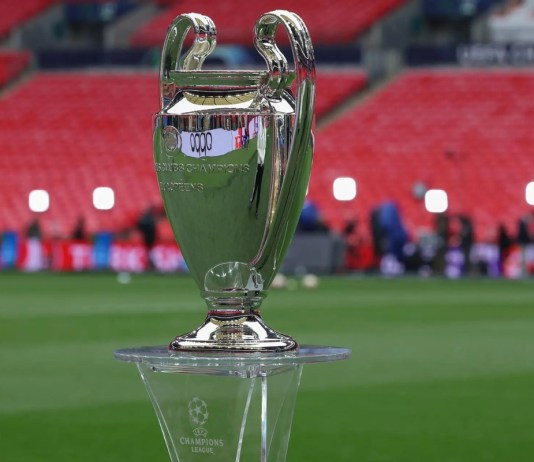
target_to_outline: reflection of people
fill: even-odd
[[[255,216],[257,217],[258,213],[260,197],[264,168],[264,162],[259,162],[257,166],[256,175],[255,179],[253,192],[250,201],[250,205],[256,200],[255,207]]]
[[[266,134],[267,132],[263,126],[262,129],[258,131],[257,136],[257,148],[258,160],[253,192],[250,198],[250,204],[252,205],[255,199],[256,202],[255,207],[255,215],[257,219],[258,213],[263,176],[265,159],[266,151]],[[247,141],[248,139],[248,129],[246,133]]]

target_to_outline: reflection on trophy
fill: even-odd
[[[312,160],[313,142],[312,132],[315,85],[314,55],[308,31],[299,16],[286,11],[273,11],[262,16],[255,26],[255,46],[267,63],[267,71],[207,71],[200,68],[216,44],[216,28],[209,17],[192,13],[178,16],[171,25],[163,48],[160,75],[162,109],[154,118],[154,149],[155,167],[168,218],[190,271],[208,306],[208,315],[204,323],[194,331],[176,338],[169,347],[176,351],[288,351],[298,348],[294,340],[269,328],[260,317],[259,307],[282,262],[295,230],[308,184]],[[286,59],[277,47],[274,38],[277,27],[282,25],[290,37],[295,68],[290,70]],[[194,34],[193,45],[182,55],[183,40],[191,29]],[[296,83],[296,95],[290,89]]]

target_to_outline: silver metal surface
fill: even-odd
[[[175,338],[170,347],[174,350],[280,351],[296,349],[297,345],[294,340],[267,327],[257,311],[272,280],[278,271],[296,228],[309,180],[313,149],[312,129],[314,116],[315,74],[313,49],[306,26],[298,16],[286,11],[278,10],[262,15],[255,26],[255,46],[267,63],[267,71],[203,71],[200,66],[216,45],[216,29],[210,18],[194,13],[178,16],[171,25],[163,48],[160,75],[162,109],[154,118],[154,153],[155,167],[168,218],[187,264],[208,306],[208,317],[203,325],[191,333]],[[290,70],[287,61],[275,43],[275,32],[280,25],[288,32],[293,52],[294,70]],[[191,28],[195,36],[192,47],[182,56],[183,40]],[[290,90],[294,81],[296,85],[296,95]]]

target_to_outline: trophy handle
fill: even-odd
[[[171,78],[171,72],[183,70],[192,71],[200,70],[205,59],[212,51],[216,45],[216,27],[212,20],[207,16],[195,13],[190,13],[177,16],[170,25],[163,47],[160,68],[160,91],[162,108],[164,108],[171,102],[176,93],[176,85]],[[181,55],[183,44],[188,32],[192,27],[195,35],[193,43],[189,50],[182,57]]]
[[[313,152],[313,136],[315,92],[315,62],[313,48],[307,27],[298,15],[284,10],[274,10],[261,16],[255,27],[255,47],[266,61],[269,71],[269,77],[260,89],[264,96],[274,98],[280,97],[291,81],[292,73],[288,71],[287,60],[276,45],[275,33],[278,26],[283,25],[290,39],[295,68],[296,86],[296,98],[295,117],[286,171],[281,188],[280,197],[286,198],[285,203],[279,207],[271,229],[252,263],[260,268],[267,264],[270,257],[274,256],[275,260],[281,262],[291,241],[304,200],[307,186],[301,184],[305,177],[308,182]],[[275,239],[279,232],[282,227],[283,242],[276,244]],[[266,281],[267,287],[271,281]]]
[[[297,127],[301,127],[301,130],[309,133],[312,127],[312,122],[314,102],[315,74],[315,66],[314,53],[308,30],[301,18],[296,14],[283,10],[274,10],[261,16],[255,27],[255,47],[265,60],[269,70],[269,79],[263,86],[262,90],[265,96],[271,97],[281,94],[291,81],[292,77],[288,69],[287,60],[276,44],[275,39],[275,33],[278,26],[283,25],[290,39],[295,67],[297,90]],[[308,118],[302,111],[304,110],[310,113]]]

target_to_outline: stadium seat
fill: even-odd
[[[88,231],[120,226],[129,213],[138,213],[147,204],[160,202],[159,192],[154,178],[151,157],[151,115],[158,109],[157,80],[156,74],[66,74],[41,74],[5,95],[0,101],[0,145],[5,146],[0,158],[10,173],[0,187],[0,203],[6,203],[13,214],[0,217],[0,229],[19,229],[31,221],[32,214],[28,209],[28,193],[34,189],[46,189],[50,195],[50,210],[39,217],[44,232],[49,235],[69,235],[80,214],[87,218]],[[98,186],[108,186],[114,189],[116,206],[112,211],[96,211],[92,205],[92,190]],[[26,97],[30,91],[33,98]]]
[[[363,71],[355,70],[323,70],[319,69],[317,73],[317,95],[315,111],[316,115],[319,119],[333,109],[341,104],[364,88],[367,82],[367,76]]]
[[[12,81],[21,74],[24,69],[28,66],[31,56],[29,52],[21,51],[14,51],[0,50],[0,88],[4,87],[7,84]]]
[[[206,11],[216,24],[219,43],[229,43],[253,46],[253,28],[260,15],[268,11],[283,9],[295,12],[303,18],[316,45],[347,43],[355,39],[375,22],[406,2],[406,0],[361,0],[357,2],[334,2],[326,0],[310,0],[306,2],[299,0],[266,0],[259,3],[250,3],[245,6],[238,0],[229,0],[222,2],[209,2],[209,8],[205,6]],[[147,47],[162,45],[168,26],[177,15],[187,12],[200,12],[198,2],[191,0],[168,2],[169,7],[156,17],[141,27],[131,38],[132,45]],[[280,40],[285,40],[283,34]]]
[[[425,210],[423,202],[413,197],[412,188],[416,182],[422,182],[429,188],[445,189],[448,195],[450,213],[465,213],[473,218],[479,240],[492,234],[498,223],[503,223],[514,232],[517,219],[529,210],[524,197],[526,184],[534,179],[534,159],[531,152],[534,136],[531,126],[534,104],[527,95],[534,94],[534,72],[507,70],[498,71],[427,70],[407,72],[359,106],[355,107],[317,134],[316,152],[309,197],[317,203],[332,227],[340,229],[349,218],[357,216],[367,224],[370,209],[385,200],[397,200],[409,230],[415,235],[421,228],[431,228],[434,217]],[[332,195],[332,183],[335,177],[355,177],[358,194],[354,202],[337,202]]]
[[[78,73],[41,73],[19,86],[12,89],[0,98],[0,170],[7,173],[0,184],[0,203],[5,204],[10,213],[0,213],[0,232],[7,229],[21,230],[32,221],[32,214],[28,209],[28,194],[33,189],[46,189],[50,195],[50,210],[39,216],[44,232],[48,235],[68,236],[81,215],[85,216],[88,232],[105,229],[116,231],[132,226],[146,206],[162,204],[152,165],[152,136],[151,115],[159,109],[157,73]],[[325,114],[342,100],[348,97],[365,82],[365,75],[359,71],[319,71],[317,106],[321,114]],[[116,206],[110,211],[96,211],[92,205],[92,192],[98,185],[114,188]]]
[[[5,37],[15,28],[32,17],[40,13],[55,3],[55,0],[26,0],[22,1],[18,0],[3,0],[0,3],[0,37]]]

